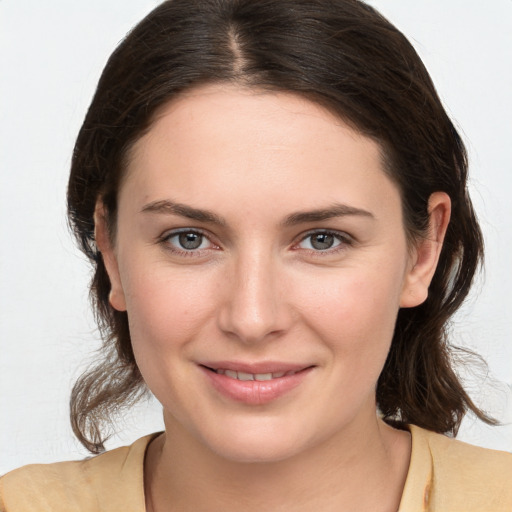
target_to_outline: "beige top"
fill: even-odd
[[[0,478],[0,512],[145,512],[143,477],[144,456],[149,443],[157,433],[140,439],[130,446],[119,448],[85,460],[44,465],[31,465],[15,470]],[[412,449],[411,460],[399,512],[512,512],[512,454],[472,446],[411,425]]]

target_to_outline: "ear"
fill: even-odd
[[[117,258],[111,238],[108,227],[106,210],[102,201],[97,200],[94,216],[96,245],[101,253],[110,281],[111,289],[109,296],[109,301],[112,307],[119,311],[126,311],[126,306],[124,293],[120,277]]]
[[[428,205],[429,217],[429,227],[427,237],[418,240],[412,252],[410,266],[405,278],[399,307],[405,308],[419,306],[428,298],[428,289],[435,272],[439,259],[451,212],[451,202],[449,196],[443,192],[435,192],[430,196]]]

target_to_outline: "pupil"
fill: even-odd
[[[181,233],[179,236],[179,242],[182,247],[186,249],[196,249],[201,246],[202,240],[202,236],[194,233]]]
[[[312,241],[312,246],[316,249],[323,250],[331,248],[333,244],[334,240],[334,236],[331,234],[327,234],[317,234],[313,236]]]

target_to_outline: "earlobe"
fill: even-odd
[[[102,202],[99,199],[96,205],[94,216],[95,232],[96,245],[101,254],[110,280],[111,288],[109,295],[109,301],[112,307],[119,311],[126,311],[126,306],[124,293],[120,277],[117,259],[112,242],[107,223],[105,208]]]
[[[429,227],[428,236],[417,241],[416,246],[411,257],[411,263],[405,278],[400,303],[400,307],[406,308],[418,306],[427,299],[429,286],[436,270],[450,218],[451,208],[451,202],[449,196],[443,192],[435,192],[430,196],[428,205],[429,217]]]

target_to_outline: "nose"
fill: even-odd
[[[283,285],[283,274],[279,270],[279,262],[270,254],[252,253],[237,259],[229,277],[229,282],[221,293],[224,299],[222,305],[218,311],[218,325],[223,332],[246,344],[257,343],[280,336],[288,330],[292,321],[292,312],[285,298],[285,291]]]

